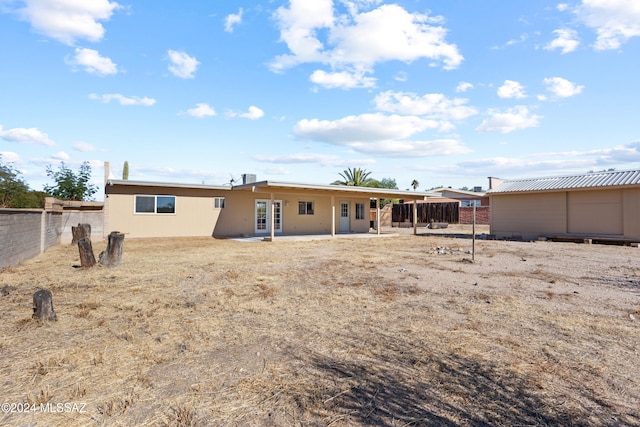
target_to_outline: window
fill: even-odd
[[[464,207],[471,207],[475,205],[476,206],[481,206],[481,201],[479,200],[461,200],[461,206]]]
[[[299,201],[298,203],[298,207],[299,215],[313,215],[314,213],[314,202],[310,201]]]
[[[226,204],[225,198],[223,197],[215,197],[214,200],[214,208],[219,209],[225,208]]]
[[[175,214],[176,210],[175,208],[176,202],[175,196],[135,196],[135,213],[164,214]]]
[[[364,210],[365,205],[362,203],[356,203],[355,208],[356,206],[356,220],[360,220],[365,219],[365,208]]]

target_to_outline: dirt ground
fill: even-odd
[[[399,236],[378,238],[344,238],[304,241],[244,242],[206,238],[125,240],[123,262],[120,267],[81,269],[77,246],[60,246],[18,266],[0,271],[0,395],[2,399],[1,426],[625,426],[640,426],[640,249],[632,247],[543,242],[476,241],[474,255],[468,227],[457,226],[442,230],[421,230],[417,237],[402,229]],[[51,290],[58,321],[41,324],[31,318],[33,293],[40,288]],[[93,242],[96,256],[106,243]]]

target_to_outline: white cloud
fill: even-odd
[[[229,117],[237,117],[246,118],[251,120],[255,120],[263,117],[264,115],[264,111],[259,108],[254,106],[250,106],[247,112],[243,113],[234,112],[232,111],[228,112]]]
[[[557,10],[562,12],[568,10],[569,6],[567,3],[559,3],[556,7]]]
[[[99,101],[104,103],[108,103],[113,100],[119,102],[120,105],[127,106],[135,105],[146,106],[152,106],[156,103],[156,99],[145,97],[127,97],[121,94],[106,94],[100,95],[94,94],[90,94],[89,97],[90,99]]]
[[[0,159],[3,163],[8,164],[6,163],[11,163],[11,164],[20,162],[20,157],[17,153],[13,152],[6,151],[2,151],[1,153],[0,151]]]
[[[562,54],[573,52],[580,44],[576,31],[571,29],[558,29],[553,31],[556,36],[556,38],[549,43],[543,48],[546,50],[551,50],[560,49]]]
[[[378,110],[387,112],[423,116],[434,119],[451,120],[462,120],[478,113],[474,107],[467,106],[468,99],[458,98],[449,99],[444,94],[426,94],[422,96],[412,93],[387,91],[379,94],[374,98],[374,104]]]
[[[230,33],[233,32],[234,26],[239,24],[242,22],[243,10],[244,9],[240,8],[237,14],[229,14],[225,19],[225,31]]]
[[[349,116],[333,121],[313,119],[302,119],[294,126],[294,132],[297,137],[304,140],[314,140],[339,145],[347,145],[355,141],[375,141],[393,139],[404,139],[424,130],[438,128],[439,122],[432,120],[428,120],[413,116],[387,115],[378,113],[374,114],[364,114],[357,116]]]
[[[495,109],[488,109],[489,119],[484,120],[476,130],[483,132],[499,132],[504,134],[519,130],[538,126],[539,121],[542,117],[537,115],[531,114],[526,106],[516,106],[503,112]]]
[[[171,73],[177,77],[186,79],[195,77],[195,73],[197,70],[199,63],[196,58],[188,55],[187,53],[173,50],[168,50],[167,54],[171,63],[168,68]]]
[[[70,65],[83,67],[85,71],[91,74],[95,74],[101,76],[116,74],[119,72],[116,64],[112,62],[110,58],[100,56],[99,52],[96,50],[85,48],[76,48],[74,57],[65,61]]]
[[[215,116],[216,114],[215,110],[206,103],[197,103],[195,108],[189,109],[187,110],[187,114],[193,117],[200,118]]]
[[[340,88],[344,89],[359,88],[366,88],[375,87],[376,79],[371,77],[365,77],[364,72],[354,72],[345,71],[328,73],[322,70],[315,70],[310,77],[310,80],[314,83],[327,88]]]
[[[450,139],[428,140],[410,140],[409,138],[422,131],[438,128],[441,124],[437,121],[424,119],[414,116],[386,115],[380,113],[355,116],[348,116],[338,120],[332,121],[313,119],[305,119],[298,122],[294,128],[294,133],[300,140],[310,140],[349,147],[358,152],[396,157],[430,156],[467,153],[471,151],[458,140]]]
[[[455,91],[459,93],[461,92],[465,92],[470,89],[474,88],[474,86],[472,83],[466,82],[460,82],[457,86],[455,90]]]
[[[576,8],[576,13],[583,23],[596,31],[597,36],[594,48],[597,50],[606,50],[617,49],[630,38],[640,36],[640,3],[636,0],[582,0],[582,4]]]
[[[62,161],[66,161],[70,159],[70,157],[66,152],[62,151],[59,152],[51,155],[52,160],[53,159]]]
[[[550,78],[546,78],[542,81],[547,85],[547,90],[557,97],[561,98],[565,98],[569,97],[574,96],[581,93],[584,88],[584,86],[576,84],[570,81],[560,77],[554,77]]]
[[[0,125],[0,138],[12,142],[16,142],[24,144],[33,143],[49,146],[55,145],[55,143],[49,138],[47,134],[42,132],[36,128],[14,128],[6,130]]]
[[[97,151],[97,149],[94,145],[84,142],[80,141],[73,144],[73,148],[77,151],[84,152],[93,152]]]
[[[463,59],[456,45],[445,41],[447,30],[438,24],[444,20],[440,17],[431,17],[425,14],[411,13],[396,4],[385,4],[370,11],[361,12],[362,9],[378,5],[379,1],[340,2],[347,7],[348,13],[340,15],[335,12],[333,0],[291,0],[288,7],[279,7],[274,15],[280,30],[281,40],[286,43],[290,53],[278,56],[271,63],[272,71],[279,72],[302,63],[316,62],[330,65],[334,74],[347,70],[371,71],[376,63],[398,60],[408,63],[420,59],[426,59],[441,64],[446,69],[458,68]],[[322,40],[320,35],[327,35]]]
[[[93,42],[99,41],[103,38],[105,31],[100,21],[108,21],[115,10],[121,7],[118,3],[107,0],[93,0],[89,1],[77,0],[24,0],[25,6],[17,11],[20,17],[29,22],[35,31],[69,45],[73,45],[77,39],[83,39]]]
[[[320,154],[314,153],[294,153],[296,154],[282,155],[257,155],[253,156],[253,159],[260,162],[278,163],[287,164],[319,164],[328,167],[341,166],[350,161],[345,160],[343,157],[335,155]],[[368,163],[373,163],[376,161],[371,159],[369,160],[359,160],[357,164],[361,164],[366,161]]]
[[[526,94],[524,92],[524,87],[518,82],[510,80],[505,80],[504,84],[498,88],[497,93],[500,98],[518,98],[516,99],[526,98]]]

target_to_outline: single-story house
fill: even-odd
[[[540,237],[559,236],[593,238],[608,238],[626,240],[640,240],[640,170],[613,171],[541,178],[506,180],[490,177],[488,193],[491,207],[490,233],[498,238],[521,238],[525,240],[533,240]]]
[[[105,178],[105,230],[127,233],[131,237],[177,237],[200,236],[228,237],[243,236],[261,236],[273,238],[279,235],[299,235],[349,233],[368,233],[370,229],[370,199],[391,198],[402,198],[406,200],[421,200],[427,197],[426,193],[374,188],[267,181],[251,182],[247,180],[240,185],[223,186],[137,181]],[[105,165],[105,175],[108,175],[108,165]]]
[[[459,224],[472,224],[475,216],[475,224],[490,224],[490,197],[483,191],[481,187],[474,187],[474,191],[461,190],[442,187],[428,191],[432,193],[440,195],[443,197],[458,200],[460,201],[459,216]]]

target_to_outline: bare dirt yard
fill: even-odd
[[[458,226],[443,230],[420,230],[424,234],[377,238],[342,238],[307,241],[244,242],[206,238],[141,240],[125,240],[123,262],[120,267],[81,269],[77,246],[59,246],[19,266],[0,271],[0,395],[3,403],[0,426],[604,426],[640,426],[640,249],[631,247],[543,242],[477,241],[475,263],[471,263],[469,228]],[[41,324],[31,318],[33,293],[40,288],[51,290],[58,321]],[[107,243],[93,242],[96,256]]]

